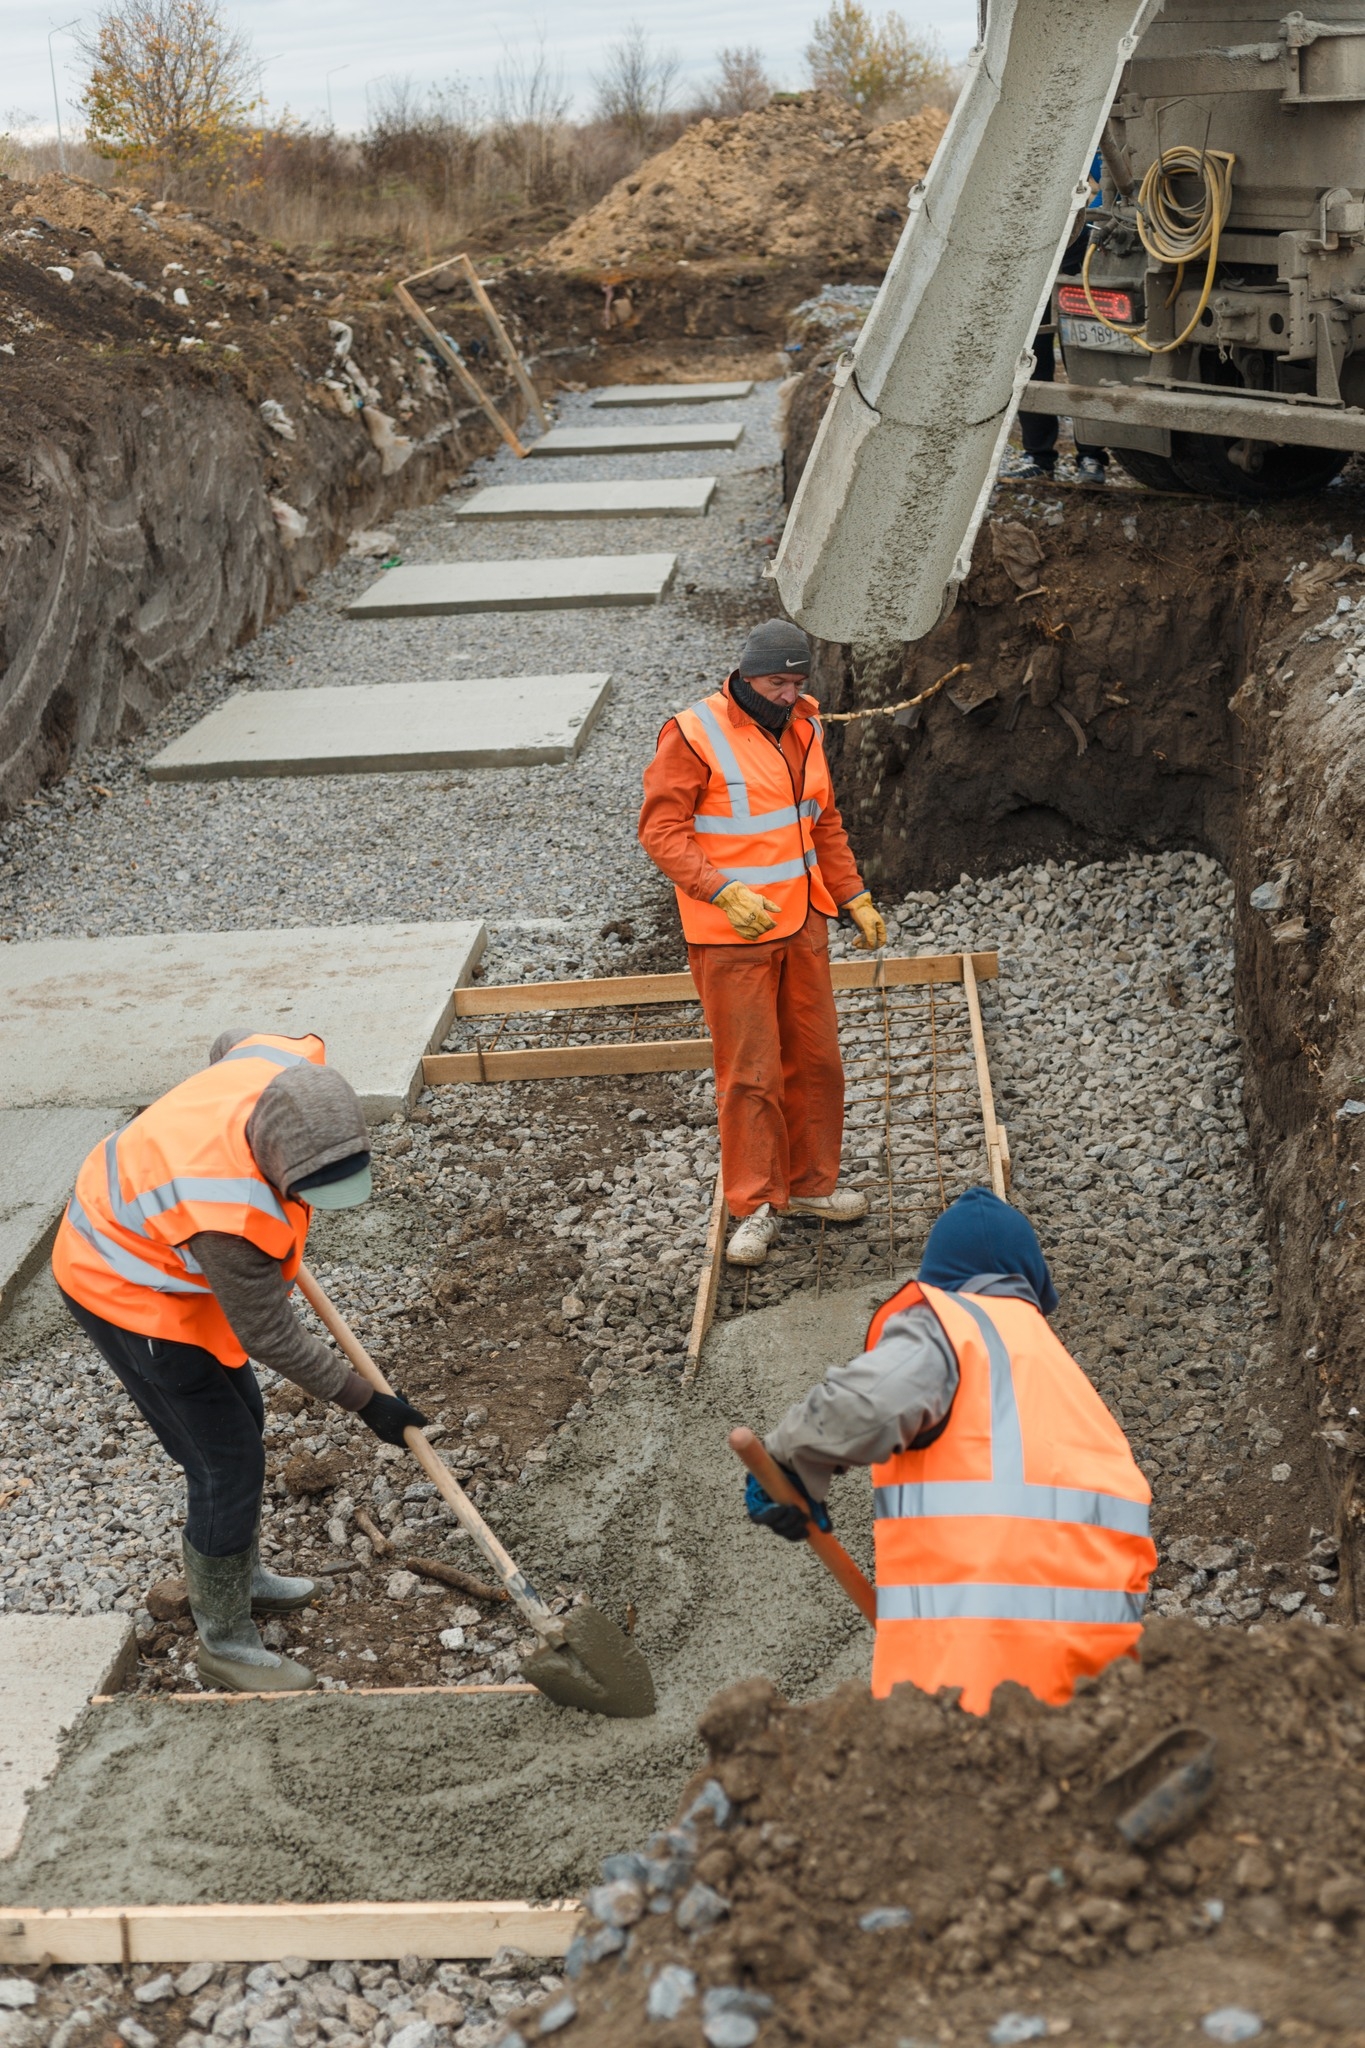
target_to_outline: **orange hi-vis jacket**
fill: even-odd
[[[871,1690],[880,1698],[905,1681],[931,1694],[941,1687],[962,1687],[961,1707],[984,1715],[996,1685],[1012,1679],[1051,1705],[1067,1702],[1080,1675],[1098,1673],[1120,1655],[1135,1655],[1149,1578],[1158,1561],[1149,1533],[1150,1492],[1120,1428],[1036,1306],[1022,1299],[948,1292],[912,1280],[873,1317],[866,1346],[874,1347],[889,1316],[921,1302],[937,1316],[956,1354],[961,1380],[948,1418],[930,1440],[874,1466],[877,1621]]]
[[[226,1367],[241,1367],[247,1359],[187,1242],[201,1231],[242,1237],[278,1261],[288,1282],[299,1270],[312,1211],[306,1203],[281,1198],[263,1177],[246,1140],[246,1124],[262,1092],[282,1068],[300,1063],[325,1064],[323,1040],[256,1034],[240,1042],[218,1061],[176,1086],[91,1152],[82,1166],[53,1247],[53,1272],[62,1290],[90,1311],[123,1330],[205,1348]]]
[[[814,699],[798,698],[795,714],[810,734],[798,782],[782,750],[753,720],[731,721],[726,693],[718,691],[677,714],[676,723],[689,745],[710,770],[710,780],[693,821],[694,832],[703,837],[706,856],[728,881],[745,883],[779,907],[776,925],[758,944],[788,938],[803,928],[811,908],[833,918],[838,910],[822,878],[813,839],[813,822],[833,801],[833,787]],[[700,902],[676,890],[684,935],[689,945],[753,944],[741,939],[717,904]]]

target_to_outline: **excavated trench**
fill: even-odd
[[[818,650],[817,690],[832,712],[899,703],[966,663],[968,667],[919,708],[830,727],[837,785],[873,887],[888,898],[1043,861],[1082,862],[1190,848],[1214,857],[1234,881],[1235,1012],[1244,1056],[1244,1113],[1277,1281],[1266,1315],[1279,1390],[1292,1389],[1297,1448],[1311,1455],[1322,1489],[1317,1518],[1339,1538],[1342,1576],[1334,1620],[1358,1621],[1365,1532],[1362,1492],[1362,1265],[1356,1248],[1365,1096],[1365,1039],[1356,971],[1365,906],[1359,777],[1350,769],[1365,732],[1365,686],[1352,688],[1358,572],[1340,551],[1345,531],[1365,525],[1365,481],[1349,475],[1337,489],[1292,506],[1246,509],[1135,491],[1001,484],[956,608],[926,640],[891,655],[825,644]],[[815,376],[798,389],[788,413],[787,495],[792,494],[810,444]]]

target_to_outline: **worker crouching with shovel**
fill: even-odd
[[[293,1690],[315,1685],[309,1669],[264,1647],[251,1616],[303,1608],[315,1594],[314,1580],[271,1573],[259,1561],[259,1531],[265,1471],[263,1401],[250,1359],[255,1358],[315,1396],[350,1410],[383,1441],[397,1445],[426,1419],[399,1396],[379,1392],[295,1319],[288,1302],[314,1209],[339,1209],[363,1203],[372,1191],[368,1139],[361,1103],[341,1074],[327,1066],[320,1038],[226,1031],[214,1042],[208,1067],[179,1084],[93,1151],[82,1166],[54,1245],[53,1270],[64,1300],[187,1480],[184,1573],[199,1641],[200,1680],[239,1690]]]
[[[1049,1705],[1067,1702],[1078,1678],[1136,1652],[1148,1583],[1158,1559],[1149,1534],[1150,1490],[1116,1421],[1046,1322],[1058,1300],[1038,1239],[1026,1219],[987,1189],[971,1188],[938,1219],[928,1236],[919,1273],[873,1316],[864,1354],[830,1373],[760,1444],[748,1431],[734,1431],[732,1445],[750,1468],[745,1500],[751,1520],[790,1540],[809,1540],[876,1624],[871,1690],[880,1698],[903,1682],[927,1692],[960,1687],[962,1708],[984,1715],[998,1683],[1016,1681]],[[834,1539],[825,1500],[831,1479],[853,1465],[871,1466],[874,1493],[876,1597]]]
[[[712,1041],[725,1200],[736,1225],[726,1250],[729,1263],[752,1268],[764,1263],[786,1214],[844,1224],[861,1220],[869,1207],[863,1191],[837,1185],[843,1135],[844,1083],[828,954],[828,921],[845,909],[859,929],[858,948],[877,949],[886,945],[886,927],[858,873],[837,807],[816,702],[802,691],[812,663],[808,637],[789,621],[773,620],[753,629],[725,686],[666,721],[646,773],[638,838],[652,862],[674,883],[690,966]]]

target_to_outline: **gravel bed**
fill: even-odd
[[[493,931],[487,978],[512,981],[680,964],[671,900],[633,839],[638,774],[669,709],[725,672],[745,622],[772,609],[757,576],[778,514],[773,385],[739,407],[747,435],[737,453],[694,462],[722,476],[722,503],[707,521],[633,523],[650,548],[676,532],[686,569],[660,609],[356,624],[337,613],[374,567],[341,563],[298,608],[167,710],[155,729],[34,800],[7,829],[0,871],[9,937],[485,914]],[[1302,1525],[1306,1474],[1284,1458],[1286,1396],[1274,1385],[1267,1260],[1246,1157],[1231,998],[1229,882],[1206,858],[1173,854],[1086,868],[1048,864],[897,905],[891,937],[905,951],[1000,944],[1002,977],[982,990],[1000,1113],[1010,1127],[1018,1197],[1035,1217],[1064,1296],[1059,1326],[1125,1424],[1155,1485],[1168,1555],[1157,1606],[1246,1623],[1293,1610],[1327,1615],[1336,1574],[1328,1538]],[[412,1125],[379,1133],[380,1193],[364,1228],[319,1230],[317,1267],[382,1357],[418,1343],[431,1371],[449,1366],[435,1413],[477,1495],[495,1515],[501,1489],[530,1482],[548,1444],[623,1374],[678,1372],[690,1317],[717,1151],[709,1075],[573,1084],[580,1131],[557,1083],[429,1093]],[[181,1483],[40,1277],[0,1334],[0,1606],[23,1611],[130,1611],[173,1683],[184,1644],[155,1638],[146,1589],[177,1567]],[[395,653],[422,673],[463,655],[478,673],[611,665],[620,682],[579,763],[534,771],[148,786],[145,758],[242,679],[269,688],[393,673]],[[405,1487],[357,1425],[271,1392],[272,1449],[347,1467],[314,1494],[272,1479],[265,1534],[275,1557],[333,1569],[335,1600],[372,1614],[377,1560],[356,1513],[436,1555],[450,1528],[430,1498]],[[515,1629],[460,1621],[461,1601],[408,1587],[389,1601],[422,1620],[405,1626],[411,1654],[448,1677],[511,1667]],[[397,522],[407,559],[485,558],[518,544],[510,528],[451,528],[448,501]],[[791,1227],[747,1296],[755,1307],[813,1281],[817,1233]],[[870,1232],[824,1233],[820,1284],[848,1286],[883,1270]],[[559,1392],[489,1422],[490,1398],[466,1399],[458,1374],[502,1373],[509,1399],[533,1363]],[[536,528],[537,552],[617,546],[618,526]],[[600,474],[679,474],[693,458],[612,458]],[[979,1149],[955,1154],[949,1195],[982,1175]],[[479,466],[479,482],[517,469],[501,454]],[[745,1296],[727,1279],[719,1313],[741,1313]],[[568,396],[560,417],[590,418],[587,401]],[[331,1682],[351,1682],[338,1636]],[[537,465],[539,480],[586,470]]]
[[[179,2048],[209,2048],[210,2042],[264,2048],[359,2048],[360,2043],[393,2044],[401,2048],[488,2048],[524,2008],[563,1988],[562,1976],[510,1946],[479,1966],[406,1957],[392,1964],[312,1963],[296,1958],[253,1966],[197,1964],[172,1969],[139,1964],[124,1972],[99,1966],[53,1970],[40,1977],[0,1976],[0,2040],[6,2048],[60,2048],[97,2039],[128,2048],[157,2048],[163,2041]]]

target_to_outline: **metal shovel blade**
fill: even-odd
[[[655,1694],[651,1671],[641,1651],[619,1628],[591,1604],[583,1604],[563,1618],[564,1640],[560,1646],[543,1645],[521,1663],[521,1675],[555,1703],[615,1718],[644,1718],[655,1712]]]

